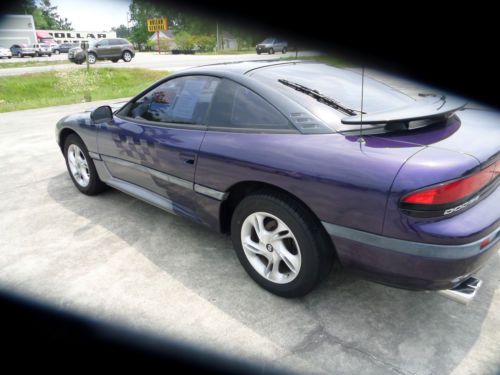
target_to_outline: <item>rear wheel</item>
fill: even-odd
[[[106,186],[99,178],[93,161],[90,157],[87,149],[81,138],[75,134],[71,134],[65,139],[64,152],[67,168],[74,185],[83,193],[87,195],[95,195],[101,192]]]
[[[287,53],[287,49],[285,46],[282,50],[283,55],[284,54]]]
[[[17,55],[19,58],[23,58],[25,56],[20,52],[19,51]]]
[[[112,59],[110,60],[114,63],[116,63],[120,60],[118,59]]]
[[[262,192],[243,199],[235,209],[231,222],[231,232],[232,242],[240,262],[247,272],[260,286],[274,294],[285,297],[298,297],[307,294],[323,278],[329,273],[333,260],[333,251],[317,219],[303,206],[283,195],[272,192]]]

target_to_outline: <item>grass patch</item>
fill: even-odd
[[[294,60],[315,61],[324,63],[335,66],[336,67],[349,67],[354,65],[350,62],[344,59],[336,57],[326,55],[308,56],[301,56],[299,55],[296,59],[295,55],[292,57],[285,57],[280,59],[285,60]]]
[[[134,96],[154,82],[166,76],[169,72],[155,71],[146,69],[124,68],[96,68],[89,70],[76,68],[57,72],[47,72],[4,77],[0,77],[0,112],[4,112],[35,108],[77,103],[95,100],[101,100]]]
[[[0,69],[12,68],[25,67],[46,66],[50,65],[54,65],[67,64],[72,63],[68,60],[36,61],[31,60],[33,61],[21,61],[11,62],[1,63],[0,65]]]

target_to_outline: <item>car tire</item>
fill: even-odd
[[[19,58],[23,58],[25,56],[20,52],[19,51],[17,55]]]
[[[107,187],[99,178],[93,161],[89,155],[87,148],[81,138],[75,134],[71,134],[66,139],[64,145],[64,154],[66,161],[66,165],[70,176],[74,184],[81,193],[88,195],[95,195],[103,191]]]
[[[11,59],[12,57],[13,56],[8,56],[8,59]]]
[[[60,52],[59,50],[55,50],[54,52],[57,56],[58,54],[59,56]]]
[[[257,51],[257,54],[260,55],[262,53],[259,51]]]
[[[90,65],[91,64],[95,64],[97,59],[97,56],[93,53],[88,53],[87,59]]]
[[[285,195],[271,191],[263,191],[246,197],[237,205],[231,219],[231,237],[234,248],[241,264],[252,279],[259,285],[271,293],[288,298],[300,297],[312,290],[329,272],[333,263],[334,253],[331,243],[317,218],[306,208],[301,204]],[[253,220],[257,218],[264,229],[257,235],[256,225]],[[273,233],[290,236],[284,239],[273,240]]]
[[[122,59],[126,62],[130,62],[132,60],[132,56],[131,52],[127,51],[124,51],[122,55]]]
[[[287,49],[285,46],[282,50],[282,54],[286,54],[287,53]]]
[[[274,54],[275,52],[273,48],[270,48],[268,53],[270,54]]]
[[[48,54],[48,57],[51,57],[52,55],[53,54]]]
[[[120,60],[118,59],[112,59],[110,60],[114,63],[116,63]]]

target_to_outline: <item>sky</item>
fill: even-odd
[[[63,18],[67,17],[75,31],[110,31],[112,27],[117,27],[121,24],[127,25],[127,11],[131,0],[51,0],[51,4],[57,7],[57,13]]]

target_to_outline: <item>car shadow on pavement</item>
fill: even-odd
[[[213,232],[204,227],[168,213],[113,189],[108,190],[98,196],[89,197],[79,193],[66,173],[61,173],[48,181],[48,194],[53,200],[76,215],[86,218],[91,224],[70,233],[76,238],[84,231],[100,226],[111,232],[192,291],[249,328],[285,349],[291,354],[278,360],[279,365],[288,365],[298,358],[313,364],[319,371],[345,373],[449,374],[465,360],[481,334],[483,323],[488,314],[499,280],[496,273],[500,265],[499,257],[495,257],[479,274],[485,282],[477,297],[469,306],[463,306],[431,292],[414,292],[387,287],[361,279],[344,270],[334,269],[325,281],[306,297],[298,299],[284,299],[264,291],[247,276],[237,259],[228,236]],[[484,363],[485,369],[494,369],[500,363]]]

